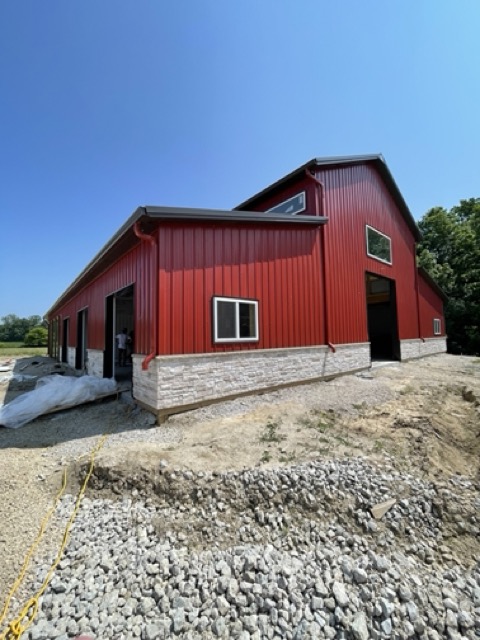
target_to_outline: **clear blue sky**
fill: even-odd
[[[142,204],[230,208],[312,157],[382,152],[414,216],[419,219],[432,205],[452,206],[462,198],[479,197],[480,107],[479,0],[294,0],[2,0],[0,7],[0,314],[42,315],[137,206]]]

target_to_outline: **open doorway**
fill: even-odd
[[[366,292],[368,331],[372,360],[400,360],[400,346],[398,336],[398,329],[396,300],[395,281],[366,272]]]
[[[134,285],[130,285],[112,294],[106,298],[105,319],[105,343],[103,376],[110,378],[114,377],[118,381],[126,381],[132,378],[132,355],[134,347]],[[118,348],[126,342],[126,350]],[[126,334],[126,338],[119,337]]]
[[[76,347],[75,368],[81,370],[85,369],[87,362],[87,332],[88,310],[84,309],[77,313],[77,336]]]

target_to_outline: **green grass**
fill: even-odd
[[[348,439],[340,435],[337,435],[333,437],[335,438],[335,439],[338,443],[349,447],[350,445],[350,443]]]
[[[275,442],[278,443],[285,440],[286,436],[282,434],[278,433],[278,431],[280,424],[276,422],[269,421],[265,427],[265,431],[260,437],[260,442],[265,443]]]
[[[0,342],[0,356],[9,357],[24,357],[40,355],[45,356],[47,355],[47,347],[32,347],[24,346],[23,342]]]
[[[279,462],[284,463],[291,463],[295,461],[296,459],[296,455],[295,451],[290,453],[281,455],[279,458]]]
[[[266,450],[265,450],[262,455],[260,459],[261,464],[262,463],[266,463],[270,462],[272,457],[270,452]]]
[[[323,434],[324,433],[334,426],[335,420],[335,415],[331,412],[312,411],[311,416],[302,417],[298,421],[301,426],[309,429],[313,429],[319,433]]]

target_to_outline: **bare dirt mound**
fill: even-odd
[[[376,368],[370,372],[223,403],[172,417],[160,429],[181,429],[181,440],[168,446],[147,442],[130,444],[128,458],[121,444],[102,455],[103,464],[122,467],[128,475],[140,467],[153,470],[161,457],[174,467],[196,470],[236,470],[258,466],[270,467],[320,459],[362,455],[375,462],[387,460],[399,469],[430,478],[459,474],[478,479],[480,458],[480,359],[443,355],[424,360]]]

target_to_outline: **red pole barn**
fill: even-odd
[[[51,355],[91,374],[132,380],[133,394],[139,403],[161,416],[224,398],[321,379],[368,368],[374,359],[403,360],[446,351],[446,339],[443,312],[444,295],[426,272],[417,269],[415,247],[421,236],[412,216],[381,155],[313,159],[231,211],[140,206],[48,311]],[[127,363],[121,361],[118,346],[126,341]]]

